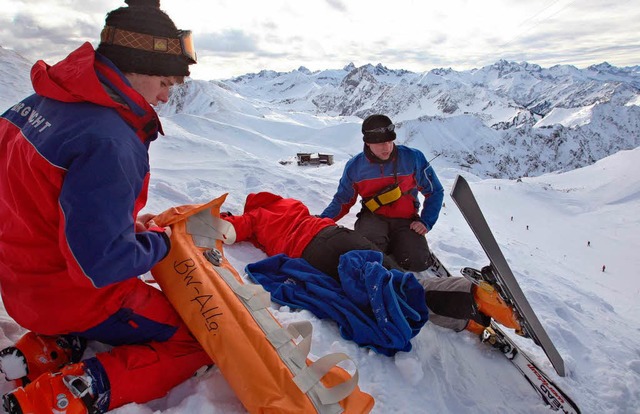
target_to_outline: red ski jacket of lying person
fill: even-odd
[[[236,241],[250,241],[270,256],[281,253],[293,258],[299,258],[313,237],[324,228],[336,225],[334,221],[328,218],[320,219],[311,215],[307,207],[298,200],[286,198],[267,192],[262,192],[247,195],[243,216],[232,216],[223,214],[223,218],[232,223],[236,232]]]
[[[285,254],[291,258],[303,258],[316,268],[338,280],[338,263],[341,255],[352,250],[379,250],[372,242],[351,230],[337,225],[332,219],[313,216],[305,205],[296,199],[286,198],[267,192],[248,194],[246,199],[244,213],[236,217],[228,213],[223,213],[221,217],[233,224],[236,234],[236,242],[249,241],[270,256]],[[384,255],[383,261],[384,267],[401,269],[390,256]]]

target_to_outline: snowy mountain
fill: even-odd
[[[29,94],[33,93],[30,80],[30,69],[33,63],[28,61],[20,55],[13,51],[5,49],[0,46],[0,79],[3,79],[0,83],[0,101],[3,113],[5,108],[10,106]]]
[[[563,358],[569,375],[559,378],[541,350],[526,339],[514,337],[542,368],[576,401],[584,413],[637,413],[640,406],[640,280],[637,276],[640,265],[640,177],[638,68],[615,68],[605,64],[582,70],[565,66],[543,69],[533,65],[502,62],[466,73],[443,69],[420,74],[389,70],[380,65],[311,72],[303,68],[287,73],[265,71],[225,81],[189,81],[159,110],[166,134],[151,145],[152,178],[146,212],[158,212],[175,205],[205,202],[228,191],[224,209],[240,213],[247,193],[267,190],[303,201],[317,214],[330,202],[346,160],[361,150],[360,117],[385,106],[398,124],[399,141],[422,149],[429,158],[441,153],[432,163],[448,193],[457,174],[466,176],[521,286]],[[331,352],[346,352],[359,368],[361,388],[375,397],[374,413],[551,413],[521,376],[503,357],[467,332],[455,333],[428,323],[412,341],[413,351],[386,358],[342,339],[335,323],[317,318],[310,313],[273,305],[271,311],[282,324],[308,319],[315,327],[311,353],[319,357]],[[117,414],[186,413],[240,414],[246,412],[219,371],[214,369],[202,377],[190,379],[163,398],[142,405],[130,404],[112,412]],[[483,251],[448,195],[439,221],[428,236],[430,246],[454,275],[464,266],[480,267],[487,264]],[[29,62],[0,48],[0,101],[6,108],[31,91],[28,82]],[[266,256],[247,242],[225,247],[225,254],[238,270]],[[278,162],[287,160],[299,152],[331,152],[337,161],[332,166],[306,167]],[[24,331],[0,308],[0,349],[13,343]],[[355,208],[339,223],[351,228],[357,212]],[[12,385],[0,380],[0,393],[11,391]],[[505,179],[528,174],[536,177]],[[94,344],[89,351],[102,349]]]
[[[233,137],[247,133],[252,136],[266,136],[275,141],[272,155],[287,158],[298,152],[328,152],[344,159],[359,151],[361,146],[359,129],[362,117],[375,112],[386,113],[398,124],[398,141],[419,148],[430,158],[439,155],[440,159],[484,177],[515,178],[580,168],[621,150],[636,148],[640,142],[640,66],[618,68],[605,63],[580,69],[564,64],[545,69],[533,64],[503,61],[482,68],[460,72],[449,69],[436,69],[423,73],[389,69],[380,64],[356,67],[352,63],[339,70],[310,71],[304,67],[285,73],[266,70],[226,80],[214,81],[193,80],[178,88],[169,103],[159,110],[163,116],[178,114],[209,118]],[[0,72],[6,73],[12,87],[0,95],[7,105],[31,91],[28,81],[28,63],[13,52],[0,49]],[[323,147],[324,135],[336,133],[335,125],[347,131],[339,147]],[[270,136],[274,123],[283,126],[284,136]]]
[[[465,72],[457,72],[450,69],[437,69],[424,73],[388,69],[381,65],[356,67],[351,64],[342,69],[311,72],[303,67],[288,73],[264,71],[206,85],[209,89],[184,86],[192,92],[179,94],[163,109],[163,114],[182,113],[199,113],[203,107],[197,91],[219,98],[224,95],[226,104],[236,100],[250,102],[266,117],[275,110],[286,118],[302,113],[359,123],[366,115],[377,112],[387,114],[399,124],[399,142],[416,146],[432,156],[440,155],[452,164],[464,167],[481,176],[511,178],[538,175],[554,171],[565,171],[587,165],[624,149],[631,149],[640,145],[640,109],[636,103],[640,97],[640,71],[639,67],[617,68],[605,63],[580,70],[572,66],[556,66],[546,69],[531,64],[500,61],[493,65]],[[213,99],[204,105],[216,106],[218,101]],[[357,134],[344,138],[357,141]]]

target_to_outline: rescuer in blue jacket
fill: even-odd
[[[391,256],[406,270],[418,272],[425,270],[431,264],[431,256],[425,235],[431,230],[437,221],[444,197],[444,189],[435,172],[421,151],[401,145],[395,145],[396,134],[394,125],[389,117],[379,114],[368,116],[363,122],[362,127],[364,150],[348,161],[333,199],[321,215],[337,221],[347,214],[360,195],[362,207],[355,225],[355,230],[363,235],[379,247],[381,251]],[[424,196],[421,213],[418,192]]]

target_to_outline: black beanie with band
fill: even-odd
[[[396,140],[395,126],[389,117],[379,114],[369,115],[363,122],[362,125],[363,141],[366,143],[380,143]]]
[[[195,63],[195,52],[192,60],[183,53],[185,48],[180,38],[182,31],[178,30],[169,16],[159,8],[160,0],[124,0],[128,7],[122,7],[108,13],[105,22],[97,52],[111,60],[122,72],[162,76],[189,76],[189,65]]]

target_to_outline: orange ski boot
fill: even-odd
[[[34,380],[44,373],[57,371],[65,365],[71,362],[76,362],[80,360],[86,346],[86,341],[77,337],[69,336],[49,336],[37,334],[33,332],[28,332],[18,340],[14,346],[6,348],[0,351],[0,370],[5,376],[7,380],[21,380],[23,386]]]
[[[472,319],[470,319],[467,324],[465,328],[466,330],[471,332],[476,335],[481,336],[483,333],[486,327],[482,324]]]
[[[485,281],[479,281],[481,282],[473,287],[473,295],[478,311],[492,318],[497,322],[505,327],[515,329],[517,334],[522,335],[522,327],[519,321],[517,312],[507,304],[503,300],[496,289],[490,284]]]
[[[94,405],[96,399],[92,390],[92,378],[85,371],[83,362],[65,366],[60,372],[53,373],[49,372],[43,374],[25,387],[21,387],[3,396],[3,406],[8,414],[43,414],[47,413],[70,414],[95,414],[99,413]]]

